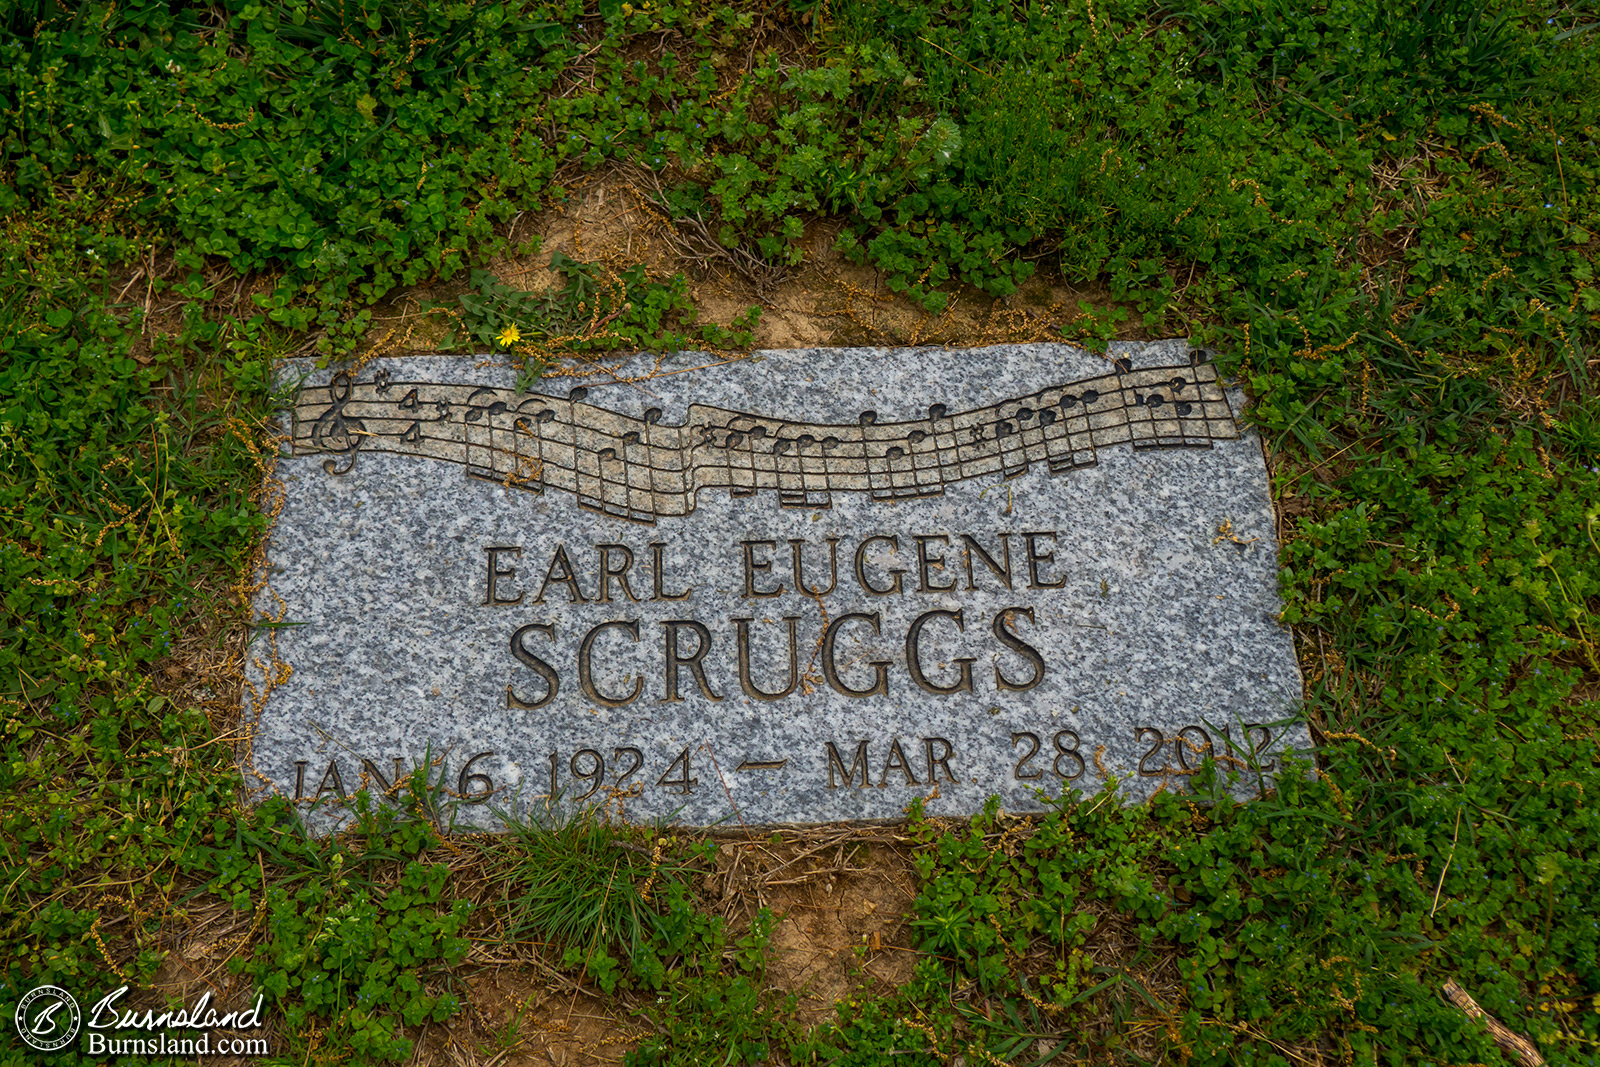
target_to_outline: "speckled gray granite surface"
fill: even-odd
[[[597,462],[569,446],[575,490],[528,491],[542,468],[468,470],[437,436],[435,457],[348,447],[378,440],[386,404],[404,412],[414,383],[487,390],[472,405],[436,403],[438,432],[457,426],[467,442],[495,421],[509,432],[557,434],[559,401],[566,418],[671,429],[692,420],[691,403],[788,424],[859,426],[931,421],[930,404],[955,413],[994,409],[989,441],[1001,450],[1058,398],[1092,412],[1089,390],[1057,388],[1110,374],[1190,364],[1188,345],[1177,341],[1115,346],[1106,358],[1063,345],[782,351],[713,367],[702,356],[636,357],[584,382],[583,409],[570,402],[571,379],[540,382],[525,404],[486,401],[512,395],[516,374],[489,357],[376,360],[347,375],[291,362],[280,380],[305,385],[293,437],[313,453],[279,459],[284,504],[271,534],[257,612],[283,623],[254,637],[245,712],[252,739],[242,758],[253,791],[328,804],[364,785],[380,789],[421,763],[460,800],[458,824],[494,826],[497,811],[543,811],[550,801],[606,803],[629,819],[744,825],[897,817],[919,795],[933,814],[970,814],[996,793],[1009,810],[1038,810],[1040,791],[1096,790],[1113,775],[1128,798],[1182,787],[1208,748],[1241,770],[1240,795],[1250,794],[1286,751],[1309,747],[1305,727],[1292,722],[1301,689],[1290,637],[1279,618],[1272,513],[1259,441],[1241,429],[1205,448],[1098,447],[1091,464],[1051,474],[1054,461],[946,479],[942,494],[897,500],[835,490],[824,507],[781,507],[777,490],[691,489],[688,512],[638,523],[581,505],[583,463],[622,462],[638,435]],[[1129,387],[1138,412],[1172,412]],[[796,552],[814,596],[796,590]],[[419,435],[396,421],[395,442]]]

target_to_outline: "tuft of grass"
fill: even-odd
[[[673,841],[612,823],[594,809],[581,808],[568,813],[510,823],[510,832],[499,847],[505,860],[511,890],[506,899],[507,935],[514,940],[533,938],[580,951],[583,957],[616,950],[630,959],[651,934],[652,901],[661,880],[682,877],[682,865],[662,866]]]

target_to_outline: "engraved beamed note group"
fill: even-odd
[[[325,385],[301,387],[293,407],[292,448],[295,455],[326,454],[325,470],[345,474],[363,450],[411,455],[463,465],[467,474],[535,493],[551,487],[574,494],[581,506],[643,524],[692,512],[701,489],[726,489],[736,496],[774,489],[785,507],[828,508],[833,491],[864,492],[883,500],[940,495],[948,484],[996,473],[1010,479],[1043,461],[1053,474],[1093,465],[1099,448],[1127,443],[1136,448],[1210,448],[1213,440],[1237,438],[1238,426],[1211,363],[1133,368],[1127,360],[1113,360],[1114,371],[953,414],[944,403],[932,403],[924,419],[879,423],[875,411],[863,411],[854,424],[804,423],[691,403],[683,425],[665,424],[657,407],[636,418],[586,402],[587,388],[574,388],[564,397],[468,385],[396,381],[384,370],[363,383],[340,371]]]

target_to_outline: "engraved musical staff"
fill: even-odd
[[[1041,461],[1053,475],[1096,464],[1099,448],[1127,444],[1137,449],[1210,448],[1213,441],[1238,437],[1238,428],[1213,366],[1197,360],[1185,364],[1134,369],[1128,360],[1115,360],[1111,372],[958,413],[936,402],[923,418],[890,423],[868,409],[851,424],[799,423],[693,403],[683,425],[664,424],[659,407],[636,419],[588,402],[586,387],[573,388],[565,398],[471,385],[395,381],[385,371],[362,383],[341,372],[325,385],[303,387],[295,399],[292,445],[294,455],[325,455],[330,475],[350,471],[360,451],[409,455],[462,465],[470,476],[537,493],[551,487],[574,495],[581,506],[643,524],[693,512],[701,490],[724,490],[738,497],[772,489],[784,507],[828,508],[834,492],[865,492],[879,501],[941,495],[949,484],[986,476],[1017,477]]]

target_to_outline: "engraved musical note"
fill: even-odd
[[[496,459],[503,453],[495,447],[495,416],[508,411],[506,402],[500,399],[497,390],[483,386],[467,398],[467,410],[463,417],[463,430],[466,453],[466,468],[469,476],[492,481],[502,481],[504,476],[497,471]]]
[[[995,440],[999,447],[1002,476],[1007,480],[1015,478],[1025,473],[1029,467],[1025,443],[1022,434],[1020,413],[1013,411],[1011,419],[1003,418],[995,425]],[[1030,418],[1033,413],[1029,410]]]
[[[608,467],[616,467],[620,462],[620,457],[615,447],[608,446],[600,449],[596,454],[599,483],[599,497],[601,504],[601,510],[608,514],[617,514],[618,507],[625,515],[626,511],[626,475],[624,471],[615,482],[608,482],[607,471]],[[621,491],[616,493],[611,491],[613,486],[617,486]]]
[[[739,480],[730,482],[729,488],[731,497],[747,497],[755,495],[757,489],[746,477],[747,472],[739,471]],[[747,450],[743,447],[746,438],[741,434],[735,433],[728,436],[727,450],[730,456],[741,455]],[[739,470],[730,459],[729,468],[730,472]]]
[[[647,517],[640,521],[653,521],[648,517],[659,513],[658,496],[674,499],[686,499],[693,495],[692,470],[688,447],[690,432],[688,426],[660,426],[664,414],[660,408],[650,407],[642,413],[641,444],[647,467],[647,477],[644,488],[648,495],[640,504],[637,510]]]
[[[605,503],[603,480],[598,453],[588,429],[587,411],[578,407],[588,396],[587,387],[579,386],[569,390],[566,400],[566,417],[554,420],[551,425],[558,433],[563,430],[570,435],[572,487],[582,506],[604,513]],[[585,474],[589,475],[586,489]]]
[[[516,406],[512,426],[514,468],[507,485],[537,493],[543,493],[543,437],[538,428],[542,422],[554,417],[554,412],[545,408],[543,397],[529,397]]]

